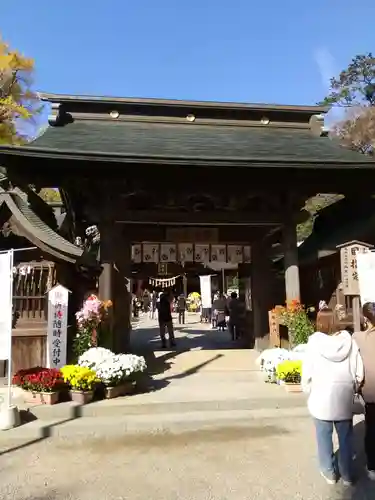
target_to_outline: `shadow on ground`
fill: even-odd
[[[368,480],[366,473],[366,461],[364,449],[364,420],[355,425],[354,429],[355,441],[355,450],[356,454],[355,465],[355,472],[357,480],[355,484],[351,487],[344,487],[339,484],[332,489],[332,496],[327,497],[327,500],[375,500],[375,482]]]
[[[211,351],[237,349],[242,347],[240,340],[233,342],[227,329],[223,332],[211,329],[208,324],[203,324],[198,321],[193,322],[191,321],[185,325],[175,325],[176,346],[171,351],[165,352],[165,348],[162,348],[157,323],[149,327],[143,328],[137,328],[133,330],[131,342],[132,352],[145,357],[151,375],[158,375],[164,373],[170,369],[176,357],[184,353],[194,350],[213,350]],[[174,378],[181,378],[196,373],[201,368],[222,356],[216,355],[210,360],[189,370],[184,374],[179,375]],[[163,353],[159,356],[154,353]]]
[[[52,424],[48,424],[43,426],[39,429],[39,437],[5,449],[0,451],[0,456],[3,456],[17,450],[23,449],[40,442],[52,436],[53,428],[58,426],[69,422],[82,417],[82,406],[76,405],[71,407],[70,411],[71,415],[65,419]],[[32,412],[32,408],[28,410],[20,410],[21,425],[24,425],[33,421],[37,419]]]

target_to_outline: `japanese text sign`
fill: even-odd
[[[48,292],[48,316],[47,339],[47,367],[59,369],[66,364],[67,352],[67,330],[68,310],[69,290],[60,285],[57,285]]]
[[[370,251],[370,246],[359,242],[352,242],[347,245],[340,248],[341,274],[343,293],[346,295],[360,295],[359,281],[358,277],[357,260],[357,255],[365,253]]]

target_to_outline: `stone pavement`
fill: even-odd
[[[333,486],[327,486],[317,472],[313,429],[310,420],[301,418],[281,419],[255,421],[246,426],[233,425],[186,432],[122,435],[79,437],[56,437],[23,443],[24,447],[19,447],[19,442],[5,445],[0,441],[1,459],[0,498],[16,500],[90,500],[94,499],[125,500],[225,500],[362,500],[375,498],[374,486],[363,477],[355,488],[345,488],[340,484]]]
[[[0,498],[11,498],[15,500],[69,499],[74,500],[98,499],[207,500],[295,499],[354,500],[375,498],[374,486],[363,477],[362,423],[360,418],[356,427],[358,468],[362,478],[356,487],[346,490],[339,484],[333,487],[326,485],[317,472],[313,426],[307,414],[304,396],[297,394],[288,394],[280,387],[263,383],[254,363],[256,354],[249,350],[225,349],[227,341],[226,333],[218,335],[197,323],[193,314],[184,328],[177,328],[178,351],[159,351],[155,323],[141,317],[133,335],[137,349],[146,352],[154,372],[155,391],[115,400],[93,403],[84,407],[75,407],[68,403],[49,407],[31,407],[28,415],[35,415],[38,419],[17,429],[0,434],[0,465],[3,473],[0,478]],[[192,345],[197,349],[189,352],[184,349]]]

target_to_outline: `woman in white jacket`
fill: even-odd
[[[353,481],[352,467],[353,453],[353,404],[354,396],[364,377],[364,368],[357,344],[347,331],[339,331],[336,327],[336,317],[334,312],[328,308],[318,312],[316,324],[317,331],[310,337],[304,357],[302,373],[302,384],[304,392],[309,393],[308,404],[309,411],[315,422],[319,462],[321,474],[329,484],[335,484],[339,473],[345,485],[351,485]],[[333,427],[338,435],[339,447],[339,458],[338,462],[339,470],[336,470],[333,446]]]

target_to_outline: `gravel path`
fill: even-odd
[[[357,487],[345,491],[340,484],[333,487],[326,485],[316,470],[315,449],[313,430],[310,420],[305,418],[297,418],[287,421],[264,421],[249,427],[230,427],[177,434],[167,434],[101,437],[86,439],[50,438],[13,451],[10,445],[1,448],[1,459],[0,498],[18,500],[58,500],[62,499],[83,500],[106,499],[115,500],[249,500],[253,499],[276,500],[354,500],[375,498],[375,487],[362,478]]]
[[[345,490],[341,484],[334,486],[326,485],[317,470],[313,427],[310,418],[303,416],[299,395],[287,395],[278,387],[266,385],[259,381],[250,351],[233,351],[208,364],[211,351],[226,341],[215,333],[197,323],[197,319],[191,315],[186,326],[177,328],[177,337],[183,348],[199,349],[190,353],[156,353],[173,362],[171,367],[165,366],[156,376],[168,379],[168,386],[154,393],[132,397],[132,403],[200,402],[201,413],[208,409],[203,405],[213,399],[224,400],[233,408],[226,408],[231,415],[240,402],[251,408],[267,409],[267,417],[258,415],[254,420],[242,419],[241,424],[234,419],[221,420],[218,413],[212,428],[197,425],[197,430],[183,430],[179,424],[168,433],[151,433],[144,430],[134,434],[125,433],[122,423],[130,419],[125,406],[121,421],[118,416],[97,420],[93,418],[81,419],[83,425],[90,420],[90,433],[63,433],[47,439],[31,441],[30,435],[15,439],[12,434],[0,434],[0,499],[23,500],[253,500],[360,500],[375,500],[375,486],[367,481],[361,468],[363,457],[361,446],[357,451],[360,480],[356,486]],[[134,331],[135,341],[150,349],[159,347],[156,323],[142,317]],[[147,416],[159,424],[166,415],[147,412]],[[358,444],[363,442],[361,423],[356,426]],[[189,423],[194,415],[179,408],[180,412]],[[274,413],[272,408],[284,408],[289,401],[287,417],[281,409]],[[135,414],[131,416],[139,427],[141,418]],[[250,407],[248,401],[240,398],[252,398]],[[106,402],[108,406],[119,404]]]

